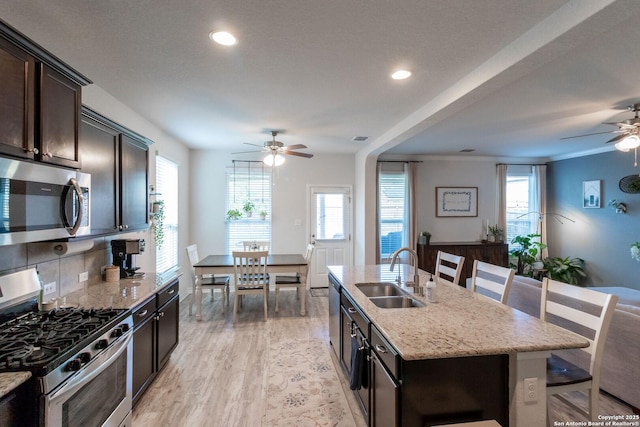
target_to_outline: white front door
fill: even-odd
[[[310,240],[315,246],[309,273],[310,287],[316,288],[323,287],[328,287],[328,265],[350,265],[352,249],[351,232],[351,220],[352,216],[351,201],[351,186],[309,186],[309,212]]]

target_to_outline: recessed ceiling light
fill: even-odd
[[[212,31],[209,36],[213,41],[221,45],[227,46],[231,46],[237,44],[237,40],[235,36],[228,32],[224,31]]]
[[[397,80],[401,80],[406,79],[412,75],[411,71],[407,70],[400,70],[396,71],[391,75],[392,79]]]

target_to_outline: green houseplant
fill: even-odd
[[[542,236],[539,234],[529,234],[527,235],[520,235],[513,238],[511,243],[519,245],[519,247],[511,250],[509,254],[517,259],[517,264],[510,263],[510,266],[516,270],[516,274],[521,275],[526,275],[532,278],[534,270],[533,264],[539,260],[541,252],[547,246],[538,240]]]
[[[430,243],[431,233],[427,231],[423,231],[420,235],[418,241],[419,244],[427,245]]]
[[[580,258],[572,258],[568,257],[564,258],[560,257],[550,257],[543,260],[544,267],[547,271],[549,278],[569,284],[574,285],[579,285],[579,279],[586,277],[586,273],[584,271],[584,260]]]
[[[502,242],[503,240],[504,230],[501,228],[496,224],[497,225],[491,226],[491,224],[488,228],[489,230],[489,234],[494,237],[493,238],[495,242]]]
[[[232,221],[240,219],[242,217],[242,213],[237,209],[229,209],[227,212],[226,216],[226,220],[228,221]]]
[[[244,203],[243,208],[244,211],[247,215],[247,217],[251,217],[253,212],[255,209],[255,204],[250,200],[248,200]]]
[[[267,212],[266,210],[261,210],[260,213],[259,213],[262,220],[266,220]]]
[[[152,229],[154,237],[155,246],[159,248],[162,246],[164,239],[164,219],[165,217],[164,212],[165,208],[164,201],[161,200],[152,202]]]

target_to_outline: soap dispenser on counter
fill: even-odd
[[[429,303],[433,303],[437,302],[436,288],[436,284],[434,280],[433,281],[433,276],[431,273],[428,280],[426,283],[425,288],[425,292],[426,298]]]

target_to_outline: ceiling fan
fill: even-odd
[[[269,166],[278,166],[285,162],[284,155],[289,155],[307,158],[312,158],[313,154],[298,152],[293,150],[306,149],[307,147],[302,144],[297,144],[286,146],[281,142],[275,139],[279,131],[271,131],[272,137],[272,141],[266,141],[262,146],[250,143],[244,143],[244,144],[263,148],[261,150],[249,151],[233,153],[231,154],[239,154],[257,152],[264,152],[268,153],[262,161]]]
[[[613,142],[617,143],[620,142],[629,137],[633,140],[637,138],[640,140],[640,119],[639,115],[640,109],[640,102],[627,107],[628,110],[634,112],[635,116],[631,119],[627,119],[619,122],[612,122],[602,123],[604,124],[618,126],[617,130],[606,131],[561,138],[561,140],[564,140],[589,136],[602,134],[613,133],[618,134],[618,135],[605,142],[608,143]],[[636,147],[630,147],[623,151],[627,151]],[[616,148],[620,149],[617,144],[616,143]]]
[[[637,148],[640,147],[640,119],[639,115],[640,109],[640,103],[636,103],[627,107],[628,110],[636,113],[632,119],[628,119],[618,122],[612,122],[602,123],[604,124],[617,126],[618,130],[607,131],[569,137],[561,138],[563,140],[602,134],[613,133],[618,135],[605,142],[607,143],[614,142],[615,144],[615,148],[620,151],[627,152],[633,149],[635,156],[634,167],[637,167]]]

